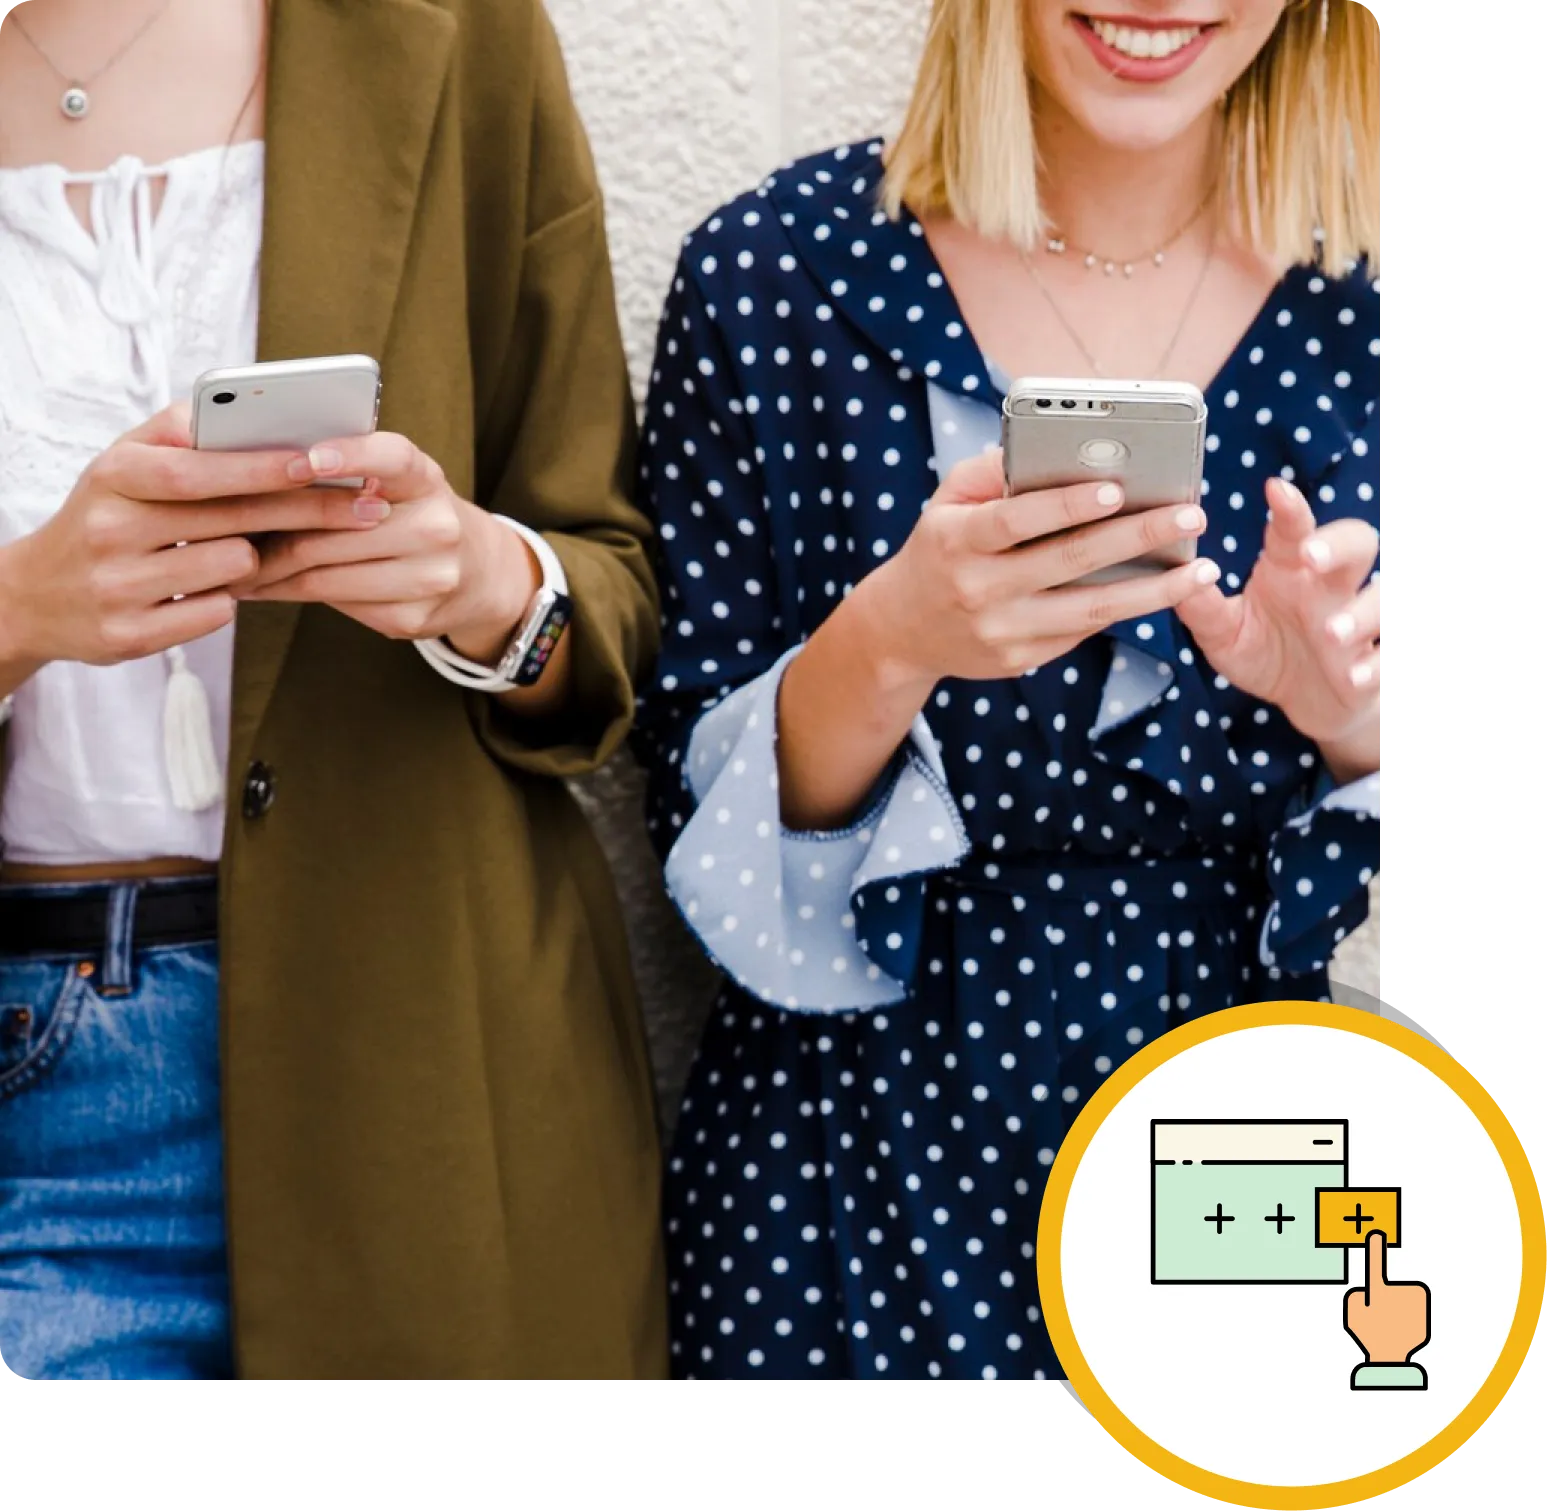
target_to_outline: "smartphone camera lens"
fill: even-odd
[[[1051,399],[1044,397],[1040,397],[1036,399],[1036,407],[1043,409],[1051,408]]]
[[[224,405],[235,402],[237,396],[234,392],[226,391],[216,393],[212,396],[212,400],[215,404]]]
[[[1062,408],[1071,410],[1077,408],[1077,401],[1070,398],[1066,398],[1060,401]]]

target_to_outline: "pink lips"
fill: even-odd
[[[1103,69],[1112,76],[1125,81],[1153,83],[1169,80],[1184,72],[1207,47],[1216,28],[1209,25],[1190,43],[1166,57],[1141,59],[1132,58],[1107,44],[1082,16],[1069,18]],[[1127,18],[1101,17],[1115,24],[1144,29],[1142,25]],[[1182,23],[1172,23],[1170,27],[1153,29],[1173,29]]]

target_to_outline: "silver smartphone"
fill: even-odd
[[[1200,502],[1207,409],[1202,393],[1191,384],[1170,381],[1026,378],[1014,382],[1002,406],[1002,434],[1007,493],[1016,494],[1100,480],[1116,480],[1124,488],[1123,514]],[[1089,575],[1082,582],[1107,582],[1169,570],[1197,557],[1196,538],[1190,537],[1171,546]]]
[[[377,425],[381,384],[379,364],[367,355],[345,355],[264,363],[206,371],[195,383],[192,396],[192,438],[195,449],[224,452],[306,449],[321,442],[370,434]],[[364,479],[328,479],[333,486],[361,487]]]

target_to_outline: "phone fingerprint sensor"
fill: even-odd
[[[1078,453],[1080,461],[1087,466],[1109,468],[1121,463],[1129,454],[1127,446],[1118,440],[1106,438],[1092,438],[1082,443]]]

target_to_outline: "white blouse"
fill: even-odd
[[[201,151],[154,168],[127,157],[100,174],[72,175],[53,165],[0,170],[0,547],[39,529],[62,505],[86,465],[119,437],[176,399],[187,399],[194,380],[209,368],[251,362],[255,356],[263,191],[263,143]],[[11,699],[8,766],[0,799],[0,851],[10,861],[51,864],[129,861],[176,855],[214,861],[221,851],[223,804],[188,813],[172,802],[161,724],[170,659],[156,656],[112,667],[51,663],[22,685]],[[187,665],[206,687],[221,770],[228,756],[232,631],[228,628],[186,647]],[[90,233],[66,200],[69,185],[90,185]]]

